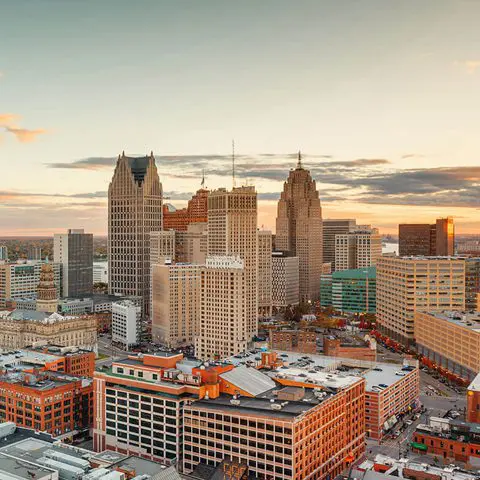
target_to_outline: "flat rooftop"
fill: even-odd
[[[35,479],[50,479],[51,477],[56,471],[52,469],[33,463],[28,462],[28,460],[19,461],[17,458],[13,458],[0,452],[0,478],[8,478],[14,480],[37,478]]]
[[[480,372],[474,379],[471,383],[468,388],[468,390],[479,392],[480,392]]]
[[[371,391],[374,386],[386,385],[388,387],[398,382],[409,372],[402,370],[403,365],[382,362],[357,360],[346,358],[292,352],[288,351],[275,351],[279,359],[284,362],[284,366],[277,369],[276,372],[297,376],[301,374],[306,375],[298,379],[310,379],[322,386],[333,388],[344,388],[353,382],[352,378],[364,377],[366,381],[366,390]],[[259,366],[261,362],[261,353],[248,352],[228,358],[228,360],[235,365],[251,365]],[[326,374],[333,374],[335,377],[327,377]]]
[[[41,373],[40,375],[26,374],[21,371],[17,372],[10,372],[0,376],[0,381],[12,384],[22,384],[29,388],[39,391],[47,391],[76,382],[81,381],[85,386],[92,383],[93,379],[88,379],[59,372],[50,371],[47,373]]]
[[[457,326],[465,328],[477,333],[480,333],[480,312],[470,313],[459,312],[453,311],[446,311],[442,312],[422,312],[439,319],[453,324]]]

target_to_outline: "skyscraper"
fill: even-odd
[[[257,288],[258,275],[257,196],[254,187],[238,187],[231,190],[221,189],[211,192],[208,199],[208,241],[206,266],[202,274],[201,305],[199,335],[196,340],[196,355],[200,358],[225,357],[239,353],[246,349],[248,343],[257,332],[258,293]]]
[[[437,219],[435,224],[399,224],[399,256],[450,256],[454,255],[454,224],[453,217],[442,218]]]
[[[8,247],[6,246],[0,246],[0,260],[7,261],[8,261]]]
[[[331,263],[331,270],[332,272],[336,270],[335,261],[335,236],[341,234],[347,234],[356,228],[356,219],[323,219],[323,263]]]
[[[178,231],[186,231],[190,224],[200,222],[207,223],[208,198],[209,190],[202,188],[198,190],[188,202],[188,207],[181,209],[176,209],[170,204],[164,206],[163,215],[164,229],[168,230],[172,229]]]
[[[128,157],[123,153],[118,158],[114,174],[108,190],[108,239],[109,293],[113,294],[142,296],[144,312],[149,317],[150,255],[150,232],[162,230],[162,188],[155,163],[155,159],[152,152],[149,156],[137,158]]]
[[[295,256],[299,257],[300,279],[300,299],[305,301],[318,299],[320,290],[320,280],[322,269],[323,246],[322,235],[322,214],[320,201],[315,181],[311,177],[310,172],[302,167],[300,151],[296,168],[291,170],[278,203],[275,246],[276,250],[288,252]]]
[[[84,229],[69,229],[66,234],[54,234],[54,261],[62,264],[62,296],[67,297],[73,297],[88,296],[93,293],[93,235],[84,233]]]
[[[258,277],[257,281],[258,285],[258,300],[259,314],[265,316],[270,316],[272,312],[272,231],[260,230],[258,232]]]

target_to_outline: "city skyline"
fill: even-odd
[[[287,1],[244,2],[238,4],[144,1],[142,10],[124,0],[62,4],[54,0],[16,1],[3,7],[0,28],[8,41],[0,63],[0,165],[3,180],[0,189],[0,221],[3,235],[51,235],[67,228],[83,227],[95,234],[107,234],[107,189],[118,153],[141,157],[153,150],[166,195],[179,208],[200,186],[203,168],[208,188],[231,187],[231,138],[236,140],[238,185],[250,181],[259,193],[259,225],[274,230],[277,201],[290,168],[294,168],[298,149],[318,186],[324,218],[351,218],[379,227],[381,233],[396,233],[398,223],[427,222],[432,218],[454,216],[458,233],[474,233],[480,226],[478,193],[480,147],[476,139],[480,115],[480,58],[476,19],[480,13],[480,4],[469,1],[406,1],[392,6],[378,0],[331,2],[304,1],[301,8]]]

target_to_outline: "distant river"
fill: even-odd
[[[382,253],[396,253],[398,256],[398,243],[392,243],[388,242],[382,244]]]

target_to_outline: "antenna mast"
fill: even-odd
[[[232,183],[234,189],[236,185],[235,178],[235,143],[233,139],[232,140]]]

